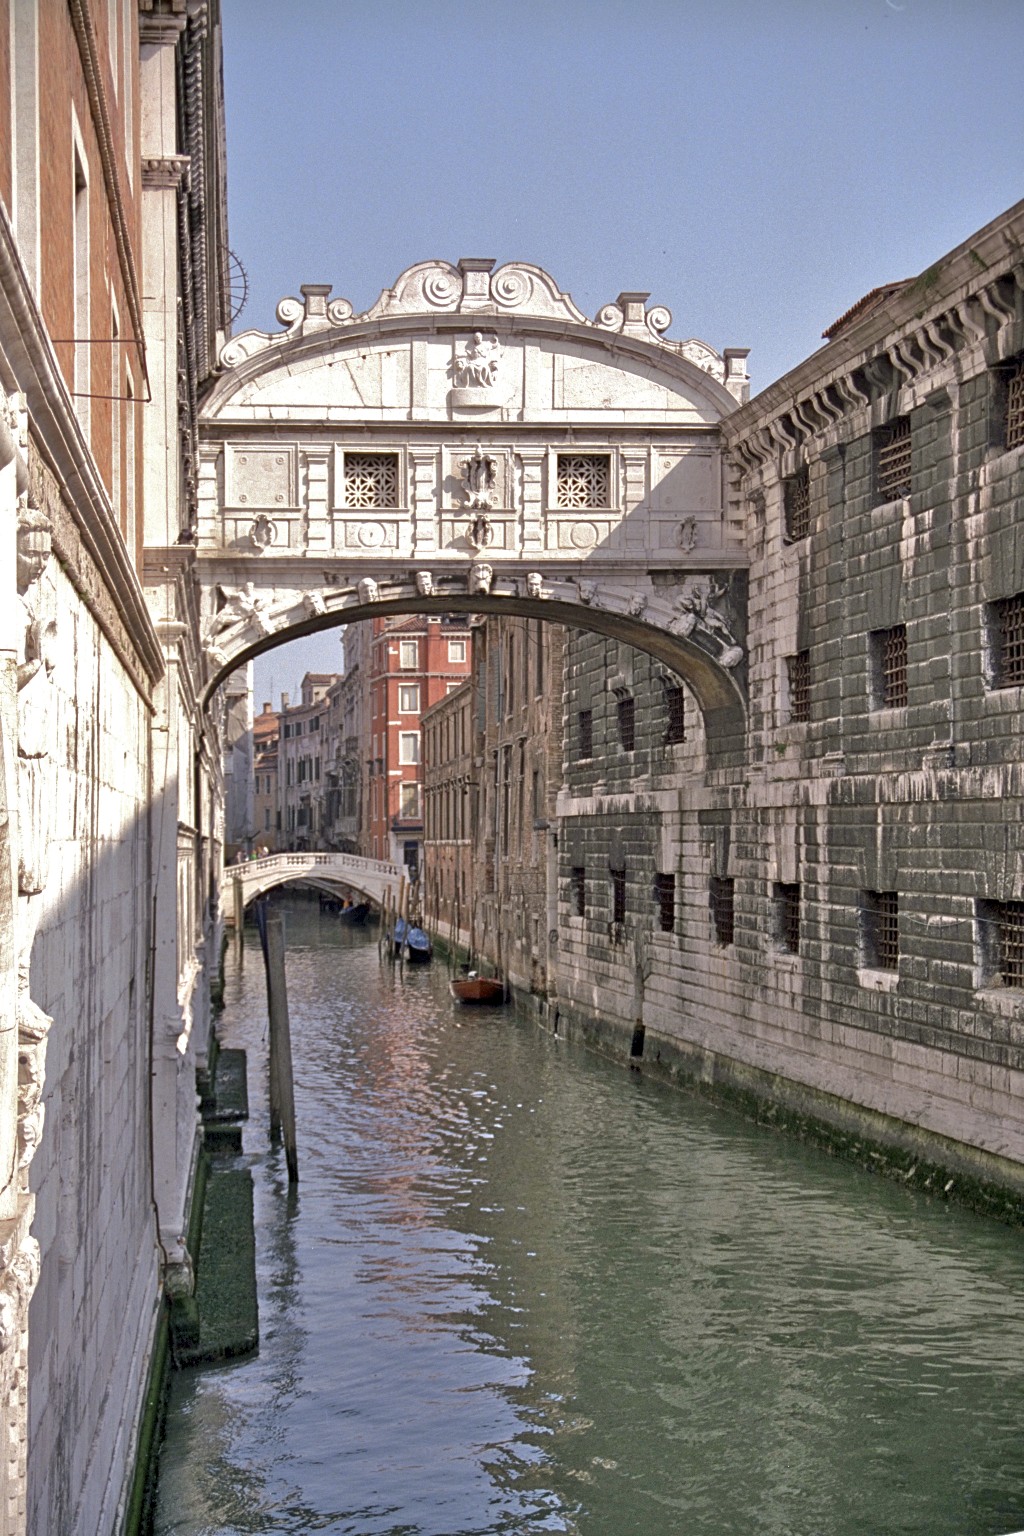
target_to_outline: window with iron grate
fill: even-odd
[[[911,471],[911,431],[910,418],[906,416],[897,419],[876,433],[874,442],[875,458],[875,482],[876,502],[883,503],[909,496],[912,488]]]
[[[898,970],[899,949],[898,944],[898,894],[894,892],[865,891],[862,896],[861,914],[862,947],[864,964],[870,968],[888,970]]]
[[[991,604],[989,610],[989,624],[992,650],[993,686],[997,688],[1024,685],[1024,593],[1019,593]]]
[[[709,902],[716,943],[720,946],[728,946],[734,942],[734,880],[730,877],[711,877],[709,884]]]
[[[578,759],[583,760],[591,759],[593,755],[593,715],[590,709],[578,711]]]
[[[606,454],[587,455],[571,454],[557,454],[556,507],[567,509],[602,509],[610,506],[610,457]]]
[[[900,708],[906,706],[908,699],[906,626],[898,625],[888,629],[872,632],[870,639],[872,704],[874,708]]]
[[[624,924],[626,916],[626,872],[624,868],[612,868],[610,872],[612,885],[612,922],[617,925]]]
[[[572,868],[570,883],[571,897],[571,906],[574,915],[581,917],[585,916],[586,904],[585,867],[576,866]]]
[[[789,720],[794,723],[804,723],[810,720],[810,657],[809,650],[804,650],[786,658],[789,705]]]
[[[654,899],[658,914],[659,929],[664,932],[673,932],[675,925],[675,873],[656,873],[654,877]]]
[[[631,752],[635,750],[635,700],[631,695],[617,700],[617,725],[620,744],[624,751]]]
[[[810,531],[810,484],[808,467],[804,466],[799,472],[785,480],[783,484],[785,532],[787,542],[795,542],[806,537]]]
[[[664,690],[667,716],[664,743],[670,745],[681,743],[685,738],[685,696],[683,687],[674,685],[665,685]]]
[[[398,455],[389,453],[378,454],[344,453],[344,483],[345,505],[351,508],[394,508],[398,506]]]
[[[1024,359],[1017,361],[1015,368],[1006,375],[1006,399],[1004,423],[1004,441],[1006,449],[1011,449],[1024,444]]]
[[[1000,984],[1008,988],[1024,989],[1024,901],[979,901],[975,904],[982,955],[982,985]]]
[[[773,895],[775,914],[775,929],[777,941],[783,950],[795,954],[799,952],[801,887],[799,883],[785,883],[779,882],[774,884]]]

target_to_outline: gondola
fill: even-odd
[[[370,911],[370,905],[365,901],[343,908],[338,915],[340,922],[351,925],[364,925]]]
[[[399,957],[404,947],[407,959],[410,963],[419,964],[429,963],[432,957],[432,943],[427,933],[420,927],[409,924],[401,917],[396,920],[394,934],[395,955]]]

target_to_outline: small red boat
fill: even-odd
[[[483,977],[470,972],[464,977],[450,980],[449,986],[452,997],[461,1003],[480,1004],[496,1004],[505,1002],[505,983],[498,977]]]

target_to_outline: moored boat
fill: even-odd
[[[399,956],[403,948],[410,963],[428,963],[432,957],[432,943],[427,933],[419,926],[407,924],[404,919],[400,918],[396,921],[394,935],[395,955]]]
[[[472,971],[463,977],[453,978],[448,982],[452,998],[463,1003],[478,1004],[496,1004],[505,1002],[505,984],[499,977],[481,977]]]

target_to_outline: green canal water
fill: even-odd
[[[508,1010],[460,1011],[448,998],[443,965],[382,973],[372,935],[345,932],[313,906],[295,902],[286,915],[301,1184],[289,1199],[282,1154],[268,1147],[265,1108],[265,990],[258,950],[229,970],[222,1042],[248,1049],[251,1109],[243,1159],[254,1170],[261,1340],[258,1356],[215,1369],[176,1374],[160,1468],[158,1536],[335,1533],[346,1536],[460,1536],[563,1531],[598,1536],[1000,1536],[1024,1526],[1024,1235],[873,1177],[549,1037]]]

